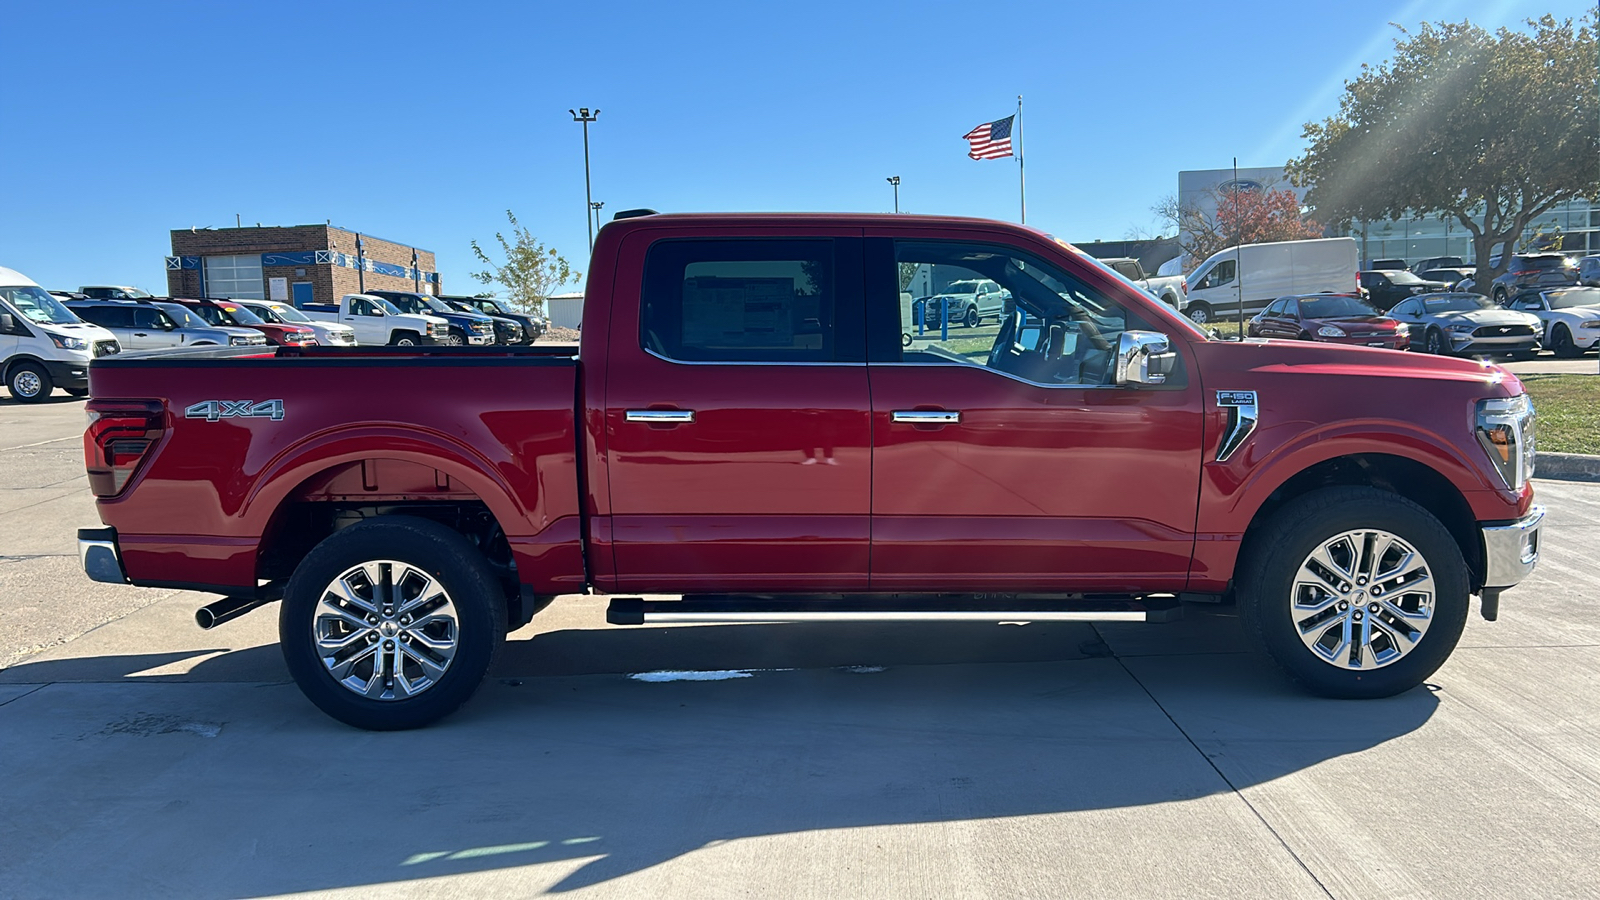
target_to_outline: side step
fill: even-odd
[[[606,619],[609,624],[695,623],[700,624],[825,622],[1167,622],[1182,618],[1182,609],[1176,598],[1165,596],[1141,598],[1035,600],[944,597],[827,598],[817,599],[707,595],[668,601],[647,600],[636,597],[616,597],[609,602]]]

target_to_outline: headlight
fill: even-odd
[[[1397,322],[1395,326],[1395,331],[1397,335],[1408,335],[1409,331],[1409,327],[1407,323]]]
[[[1600,319],[1592,320],[1580,323],[1578,327],[1582,329],[1600,329]]]
[[[89,342],[83,339],[69,336],[59,336],[52,333],[50,336],[53,343],[58,347],[63,349],[80,351],[89,349]]]
[[[1475,428],[1477,439],[1507,486],[1514,491],[1519,491],[1533,475],[1535,459],[1535,409],[1526,394],[1510,398],[1486,399],[1478,402]]]
[[[240,336],[231,336],[229,340],[230,345],[235,346],[242,346],[247,345],[251,342],[249,338]]]
[[[1330,325],[1324,325],[1319,328],[1317,332],[1319,336],[1327,337],[1342,338],[1347,336],[1346,332],[1342,329],[1336,326]]]
[[[290,332],[283,335],[283,340],[285,344],[300,344],[305,342],[309,336],[303,333],[295,332]]]
[[[1448,329],[1453,332],[1460,333],[1470,333],[1477,327],[1471,323],[1458,323],[1449,325]]]

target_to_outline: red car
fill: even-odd
[[[1502,592],[1529,576],[1538,560],[1543,511],[1533,503],[1534,411],[1515,375],[1468,360],[1296,341],[1221,342],[1094,259],[1035,230],[996,221],[903,215],[749,214],[662,215],[639,211],[598,232],[586,286],[581,345],[222,349],[94,360],[85,459],[102,526],[79,531],[80,559],[91,579],[221,595],[197,614],[208,627],[277,600],[280,644],[291,677],[320,709],[348,724],[377,729],[417,727],[451,713],[476,691],[500,642],[560,594],[612,593],[609,622],[1112,621],[1165,619],[1187,602],[1236,603],[1261,647],[1312,692],[1341,697],[1384,697],[1422,684],[1451,654],[1475,602],[1493,620]],[[899,272],[936,266],[941,280],[990,279],[1012,295],[1012,307],[994,326],[912,338]]]
[[[173,302],[183,304],[212,325],[250,328],[262,332],[272,344],[293,347],[317,346],[316,331],[308,327],[287,322],[267,322],[244,306],[229,299],[212,299],[171,298]]]
[[[1402,350],[1410,347],[1407,326],[1381,312],[1368,301],[1351,294],[1313,294],[1278,298],[1248,323],[1247,334],[1252,337],[1293,339]]]

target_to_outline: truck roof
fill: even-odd
[[[602,230],[624,230],[672,225],[767,225],[790,226],[801,224],[864,227],[903,226],[909,224],[924,226],[952,225],[967,226],[978,225],[1015,231],[1035,236],[1049,236],[1040,229],[1011,222],[973,217],[880,213],[840,212],[687,212],[683,213],[660,213],[607,222]]]

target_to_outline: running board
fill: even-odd
[[[1076,600],[1056,602],[1020,601],[1005,603],[963,601],[949,597],[940,602],[886,600],[793,600],[722,596],[667,601],[625,597],[612,598],[608,607],[606,621],[613,626],[668,623],[721,624],[746,623],[855,622],[1168,622],[1182,617],[1182,608],[1174,598]]]

